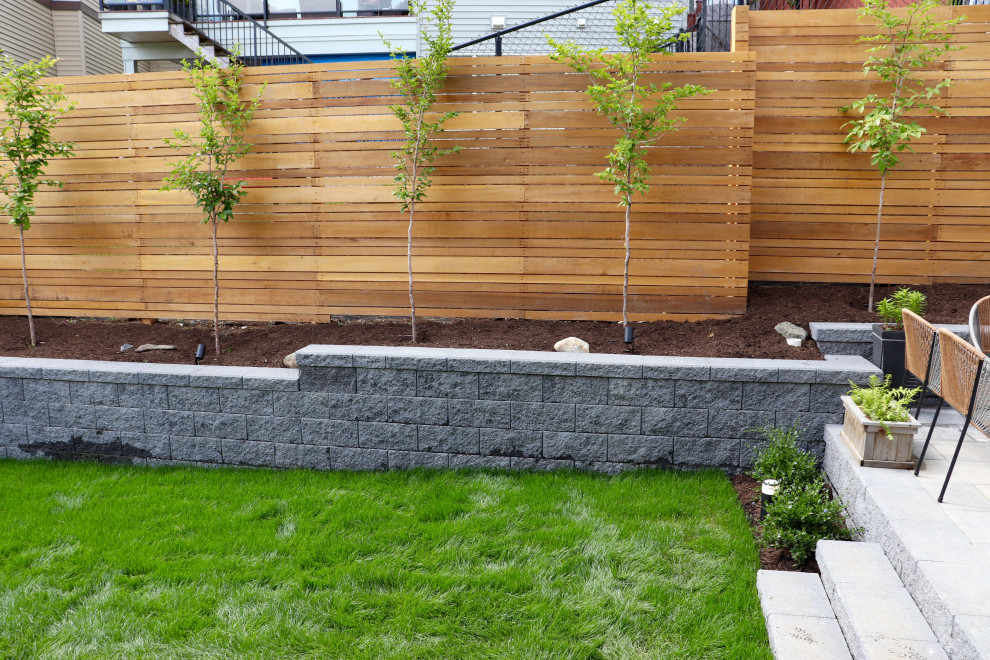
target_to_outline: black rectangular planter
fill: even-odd
[[[873,324],[872,328],[873,354],[873,363],[881,369],[885,375],[891,375],[893,387],[900,387],[903,381],[905,387],[921,387],[921,381],[909,374],[906,382],[904,382],[905,370],[905,335],[904,331],[884,329],[882,324]]]

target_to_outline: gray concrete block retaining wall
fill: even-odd
[[[76,459],[148,464],[215,464],[291,468],[370,470],[428,467],[475,467],[541,469],[573,467],[611,473],[636,466],[717,467],[733,473],[748,467],[757,437],[746,430],[760,424],[803,424],[807,446],[821,453],[824,425],[841,421],[840,394],[847,390],[849,379],[863,384],[876,369],[861,357],[844,356],[822,361],[717,359],[414,348],[310,346],[297,352],[298,370],[28,359],[0,357],[0,457]]]
[[[820,351],[826,355],[859,355],[871,361],[873,357],[872,323],[852,323],[812,322],[809,326],[810,335],[816,342]],[[969,333],[968,325],[946,324],[936,324],[936,327],[945,328],[968,341]]]

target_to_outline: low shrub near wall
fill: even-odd
[[[147,464],[187,463],[364,470],[398,469],[411,467],[540,469],[575,468],[612,472],[641,466],[716,467],[735,473],[750,466],[757,436],[746,431],[761,424],[802,424],[806,446],[821,453],[824,424],[841,422],[841,395],[851,380],[863,384],[876,369],[860,356],[840,356],[824,361],[721,359],[414,348],[311,346],[296,353],[299,370],[0,358],[0,457],[78,459]]]

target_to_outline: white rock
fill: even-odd
[[[792,338],[786,338],[786,341],[789,346],[796,347],[801,347],[803,341],[799,338],[796,337]]]
[[[173,345],[165,345],[143,344],[135,349],[135,352],[142,352],[156,350],[177,350],[177,347]]]
[[[576,337],[569,337],[557,342],[554,346],[554,350],[558,352],[588,353],[590,352],[588,343]]]
[[[775,329],[776,331],[787,339],[796,338],[800,339],[802,342],[808,338],[808,332],[801,327],[787,321],[776,324]]]
[[[294,352],[284,357],[283,362],[284,366],[291,368],[298,368],[295,355],[295,352]]]

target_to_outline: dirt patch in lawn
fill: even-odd
[[[226,323],[222,330],[220,357],[214,354],[211,323],[170,321],[145,325],[135,320],[36,318],[39,347],[29,348],[27,324],[25,317],[0,317],[0,354],[10,356],[148,362],[191,363],[198,343],[208,347],[203,364],[254,366],[281,366],[284,355],[310,344],[409,346],[409,320],[349,319],[323,324],[273,323]],[[788,347],[773,326],[785,320],[807,328],[809,321],[876,322],[876,315],[866,310],[868,288],[860,285],[750,285],[747,313],[734,318],[714,321],[636,323],[635,353],[646,355],[759,358],[823,359],[813,340],[798,348]],[[542,321],[511,319],[420,320],[418,346],[549,351],[557,340],[574,335],[588,342],[595,353],[625,353],[620,324],[589,321]],[[990,292],[989,285],[939,285],[917,287],[929,296],[928,320],[940,323],[965,323],[971,303]],[[136,352],[119,350],[124,343],[136,346],[148,343],[178,346],[176,351]],[[895,287],[880,287],[877,299],[888,294]]]
[[[743,474],[732,477],[732,482],[741,506],[746,514],[755,538],[759,544],[761,540],[762,528],[760,517],[760,482],[747,475]],[[796,564],[787,549],[775,548],[760,548],[760,562],[762,570],[795,571],[814,573],[820,573],[817,561],[812,557],[803,567]]]

